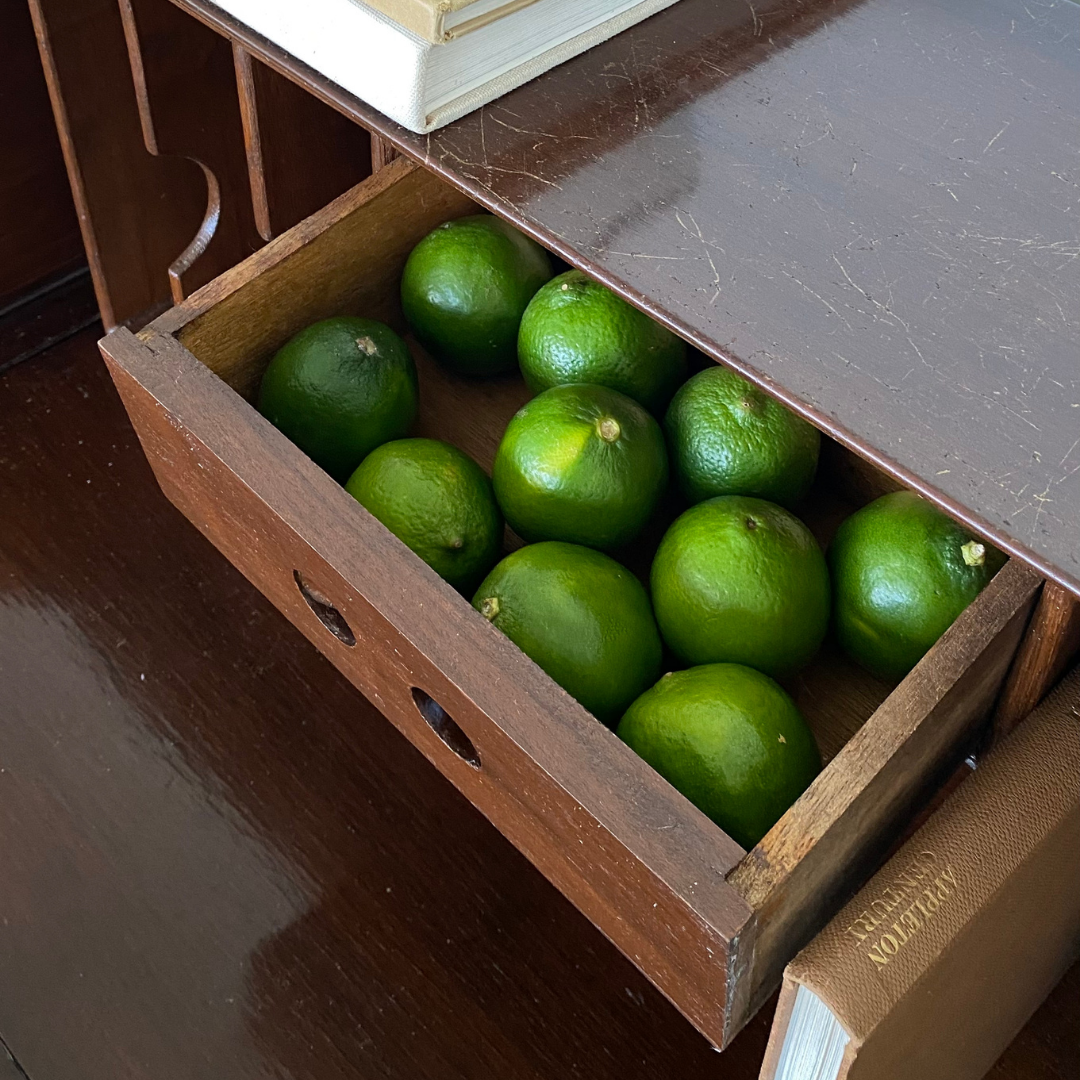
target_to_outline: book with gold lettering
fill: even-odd
[[[1080,952],[1080,671],[1078,667],[1005,741],[993,750],[830,924],[788,965],[760,1078],[769,1080],[980,1080]]]

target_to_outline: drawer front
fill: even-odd
[[[753,913],[724,877],[744,853],[551,680],[198,361],[180,354],[178,368],[139,344],[113,337],[109,366],[161,487],[173,503],[559,888],[719,1044],[723,1037],[729,947]],[[474,753],[454,751],[423,718],[414,689],[436,700],[464,734]],[[309,605],[299,583],[310,596],[341,614],[339,622]],[[611,811],[615,792],[626,793]]]
[[[725,1045],[775,984],[783,965],[867,872],[925,793],[956,760],[998,693],[1041,581],[1017,563],[1009,563],[904,682],[891,691],[832,656],[804,675],[797,691],[830,761],[822,774],[755,850],[747,854],[588,714],[248,404],[271,353],[301,327],[333,314],[358,313],[401,326],[396,284],[409,249],[437,223],[475,209],[464,197],[415,165],[399,159],[190,298],[137,336],[123,329],[103,340],[102,350],[160,484],[171,500],[580,909],[627,954],[716,1046]],[[504,422],[525,391],[519,385],[453,383],[417,355],[421,368],[421,434],[448,438],[488,466]],[[861,482],[882,480],[855,462]]]

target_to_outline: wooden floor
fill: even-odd
[[[96,353],[93,326],[9,368],[0,378],[0,1034],[0,1080],[182,1080],[390,1078],[404,1080],[756,1078],[770,1017],[766,1009],[723,1056],[716,1054],[615,950],[530,867],[160,495]],[[1074,1080],[1080,1073],[1080,968],[1074,968],[992,1073],[994,1080]]]

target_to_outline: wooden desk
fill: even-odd
[[[1034,173],[1031,141],[1075,120],[1074,97],[1025,97],[1000,71],[970,59],[990,36],[987,55],[1000,60],[1014,34],[1023,42],[1020,54],[1043,75],[1054,69],[1065,86],[1076,66],[1066,38],[1057,33],[1068,10],[1050,4],[1016,29],[1010,6],[974,3],[949,9],[949,25],[927,4],[893,27],[895,12],[882,3],[760,7],[690,1],[476,115],[423,141],[398,130],[196,0],[180,6],[231,36],[233,45],[161,0],[124,0],[129,42],[143,50],[165,27],[183,26],[198,47],[185,51],[173,80],[137,82],[139,94],[115,111],[123,137],[113,143],[90,123],[105,54],[128,63],[119,11],[112,0],[88,0],[75,11],[70,0],[34,0],[56,100],[66,107],[68,163],[80,164],[77,142],[90,137],[101,151],[85,171],[82,207],[124,212],[90,238],[113,248],[95,267],[106,293],[119,274],[141,305],[122,314],[131,315],[169,295],[163,253],[171,258],[196,234],[206,195],[204,175],[184,155],[214,162],[228,225],[209,237],[206,254],[184,264],[173,275],[180,292],[229,264],[278,228],[268,204],[262,221],[238,151],[251,123],[244,127],[244,99],[215,113],[224,78],[249,95],[274,96],[244,81],[244,57],[276,68],[377,133],[376,153],[354,160],[354,175],[399,145],[624,291],[703,347],[766,382],[825,426],[966,516],[988,525],[1012,548],[1074,586],[1076,250],[1052,230],[1058,168]],[[197,540],[159,531],[155,514],[124,520],[134,504],[125,484],[103,523],[113,540],[86,548],[20,524],[19,588],[112,631],[133,626],[135,610],[164,621],[152,652],[164,687],[163,698],[146,698],[148,713],[105,745],[120,744],[166,766],[161,788],[170,793],[180,781],[223,800],[210,806],[257,839],[256,874],[232,838],[219,849],[216,864],[171,866],[167,827],[147,822],[137,863],[112,862],[139,820],[149,789],[121,804],[108,802],[109,781],[90,770],[96,785],[83,803],[70,803],[71,764],[106,759],[66,729],[51,730],[77,752],[71,761],[61,754],[51,793],[34,813],[20,791],[20,823],[30,840],[18,856],[28,866],[48,853],[25,822],[57,822],[73,839],[54,874],[24,880],[24,906],[33,907],[41,947],[60,939],[75,957],[123,959],[107,977],[79,991],[69,968],[34,973],[28,952],[6,974],[30,988],[13,1017],[12,1042],[33,1049],[31,1073],[62,1075],[89,1046],[103,1053],[100,1075],[194,1075],[236,1060],[236,1075],[267,1075],[263,1046],[284,1039],[273,1067],[319,1076],[378,1067],[391,1074],[480,1073],[480,1060],[520,1072],[524,1044],[528,1069],[543,1074],[617,1069],[632,1074],[640,1057],[652,1073],[670,1066],[739,1077],[738,1053],[749,1034],[727,1055],[721,1068],[669,1009],[665,1022],[642,1022],[615,990],[648,993],[613,955],[603,965],[589,928],[529,924],[508,955],[518,957],[505,982],[471,967],[481,933],[466,948],[450,929],[450,954],[437,961],[436,990],[418,960],[435,934],[415,930],[395,903],[377,907],[366,891],[360,896],[349,875],[368,847],[337,832],[336,799],[355,801],[367,754],[391,734],[376,732],[377,718],[357,736],[355,699],[326,706],[330,750],[312,750],[289,726],[313,704],[323,713],[320,684],[292,654],[305,648],[287,627],[278,628],[288,647],[266,645],[266,623],[248,614],[259,631],[248,634],[239,612],[263,610],[198,582],[222,580],[211,555],[184,570],[181,553]],[[215,1035],[231,1004],[208,961],[201,974],[198,956],[219,955],[235,966],[264,953],[229,951],[231,908],[216,893],[200,910],[226,912],[196,927],[172,926],[168,897],[205,873],[242,911],[262,911],[262,889],[277,880],[280,921],[255,924],[268,952],[307,912],[312,895],[315,929],[300,930],[269,968],[286,1004],[276,1007],[270,990],[242,1019],[238,1051],[227,1035]],[[1010,110],[978,156],[1018,153],[1005,140],[1011,131],[1024,139],[1019,159],[1007,159],[1034,198],[1016,200],[999,171],[974,173],[976,218],[952,183],[949,129],[925,126],[943,100],[970,119],[992,103]],[[455,820],[449,812],[426,806],[418,816],[421,833],[403,847],[367,838],[395,872],[423,877],[424,859],[436,870],[427,883],[435,909],[450,903],[438,932],[468,923],[478,892],[483,893],[488,871],[481,869],[457,899],[446,886],[464,825],[427,839],[427,819]],[[392,947],[420,988],[400,983],[418,1004],[433,1050],[396,1048],[413,1037],[400,1011],[400,1026],[381,1022],[358,972],[368,972],[373,986],[386,977],[387,934],[366,927],[385,917],[409,944]],[[67,565],[108,567],[117,611],[95,612],[107,601],[99,591],[92,605],[78,591],[93,579],[73,584],[63,603],[42,582],[68,574]],[[527,906],[546,886],[511,852],[516,868],[499,886]],[[948,244],[941,276],[924,237],[891,230],[932,211],[934,235]],[[961,98],[942,93],[934,77],[966,49],[971,73]],[[18,496],[27,512],[42,513],[41,492],[60,484],[64,459]],[[995,295],[1020,322],[1007,322],[1020,346],[983,338],[984,326],[997,328]],[[185,116],[156,106],[176,86],[197,89],[200,104]],[[48,1039],[44,1026],[49,1009],[70,1002],[73,1036]],[[126,669],[120,683],[105,681],[108,702],[146,693],[138,671]],[[120,633],[93,645],[113,679],[124,661]],[[556,963],[532,1014],[510,987],[533,987],[545,963]],[[100,940],[84,930],[99,910],[116,910],[117,927]],[[578,969],[574,957],[592,950],[589,962],[605,970],[598,989]],[[426,772],[409,799],[422,800],[446,785]],[[277,132],[295,115],[296,98],[277,97]],[[80,82],[56,78],[71,57],[88,64]],[[1042,364],[1031,369],[999,354],[1022,347]],[[345,952],[351,976],[337,975],[327,956]],[[275,659],[261,672],[249,666],[265,645]],[[125,1027],[144,1005],[151,1031]],[[28,446],[48,445],[51,433],[39,415],[40,430]],[[995,213],[1026,229],[990,230]],[[71,519],[64,509],[44,512],[60,530]],[[357,996],[340,1014],[319,1004]],[[243,645],[231,653],[222,636],[230,627]],[[1015,243],[1012,261],[997,262],[1000,244]],[[314,132],[323,140],[333,125],[323,112]],[[896,48],[873,54],[875,31]],[[901,370],[896,359],[912,348],[918,361]],[[1063,1057],[1062,1076],[1075,1069],[1074,1047]],[[902,102],[882,93],[882,87],[905,86]],[[111,84],[110,94],[131,86],[131,72]],[[578,919],[553,893],[550,909]],[[292,150],[299,161],[311,146],[300,136]],[[668,1008],[648,991],[649,1015]],[[107,843],[119,814],[122,844]],[[951,169],[931,180],[927,160]],[[978,274],[995,266],[995,292]],[[446,1005],[462,993],[480,1007]],[[282,670],[299,672],[295,684],[278,683]],[[130,989],[127,1006],[101,1012]],[[146,158],[143,135],[163,156]],[[177,195],[182,214],[161,213]],[[128,570],[138,571],[130,592],[122,589]],[[158,743],[173,740],[177,764]],[[238,140],[227,154],[222,140],[230,131]],[[372,1064],[382,1053],[394,1056],[392,1066]],[[284,850],[289,872],[274,878]],[[222,719],[241,712],[235,733]],[[295,846],[317,848],[315,864]],[[54,692],[42,668],[25,663]],[[852,80],[861,80],[855,101],[847,97]],[[245,864],[258,880],[247,893]],[[98,50],[98,27],[112,52]],[[29,707],[20,715],[39,718],[45,711]],[[160,271],[164,293],[147,276]],[[203,694],[191,689],[208,679],[212,687]],[[555,960],[540,959],[554,940]],[[154,570],[169,587],[156,592]],[[81,726],[79,737],[93,736],[93,725]],[[40,551],[54,550],[51,570]],[[831,76],[827,94],[817,73]]]

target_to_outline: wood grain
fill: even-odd
[[[256,226],[262,238],[268,241],[276,235],[271,220],[262,142],[262,135],[255,82],[254,67],[256,62],[246,50],[234,43],[232,47],[239,103],[245,144],[253,210]]]
[[[370,135],[370,151],[373,171],[377,171],[387,165],[399,156],[399,151],[395,144],[373,130]]]
[[[241,46],[232,46],[256,225],[263,239],[270,240],[327,204],[372,173],[370,137],[364,130],[249,55]]]
[[[99,316],[91,278],[85,267],[29,295],[7,312],[0,311],[0,372],[43,353],[52,346],[79,331],[99,322]]]
[[[423,137],[407,132],[204,0],[177,0],[193,15],[245,44],[258,56],[678,331],[707,354],[736,368],[895,478],[1078,594],[1080,560],[1072,528],[1080,513],[1080,471],[1069,472],[1079,388],[1074,359],[1080,344],[1080,261],[1059,226],[1068,201],[1069,149],[1080,106],[1049,88],[1074,84],[1080,69],[1071,2],[1055,0],[1029,13],[1018,0],[961,0],[946,7],[928,0],[901,9],[890,2],[685,0],[439,131]],[[986,266],[1001,267],[1002,278],[987,279]]]
[[[317,317],[353,312],[380,318],[403,330],[396,287],[402,265],[413,244],[441,220],[475,211],[475,205],[414,164],[403,160],[312,217],[278,246],[271,246],[155,325],[173,333],[207,365],[249,400],[270,357],[291,335]],[[457,377],[439,367],[409,338],[421,374],[422,394],[417,433],[449,440],[489,469],[508,419],[528,400],[529,392],[517,375],[489,381]],[[830,647],[813,666],[787,684],[818,738],[825,760],[829,760],[883,701],[891,689]],[[805,512],[809,524],[824,545],[840,521],[868,499],[893,488],[886,477],[828,440],[822,475]],[[658,528],[623,555],[645,578],[663,528]]]
[[[34,1079],[77,1076],[81,1080],[253,1080],[286,1075],[298,1080],[491,1078],[649,1080],[672,1075],[717,1080],[756,1080],[771,1017],[766,1009],[720,1057],[632,965],[550,886],[160,495],[88,333],[5,376],[0,401],[0,488],[8,514],[0,540],[0,728],[5,770],[0,788],[0,906],[19,932],[0,935],[0,980],[20,993],[0,995],[0,1030]],[[1074,1080],[1080,1066],[1080,967],[1074,967],[994,1068],[991,1080]]]
[[[995,709],[993,720],[993,739],[999,742],[1033,709],[1061,676],[1080,650],[1080,599],[1053,582],[1047,582],[1036,606],[1028,632],[1014,660],[1004,689]]]
[[[439,222],[476,211],[472,201],[405,159],[399,159],[265,247],[255,258],[225,274],[154,325],[161,331],[177,334],[186,347],[244,396],[251,395],[271,354],[293,334],[318,319],[358,311],[402,329],[397,282],[406,257],[416,241]]]
[[[219,379],[167,336],[149,333],[140,340],[120,329],[103,344],[111,371],[166,495],[332,660],[527,857],[655,980],[718,1045],[723,1044],[726,960],[751,912],[723,879],[743,852],[566,694]],[[484,762],[479,772],[450,752],[423,720],[412,698],[413,686],[432,696],[464,730]],[[324,628],[295,588],[294,569],[342,614],[358,643],[351,649]]]

